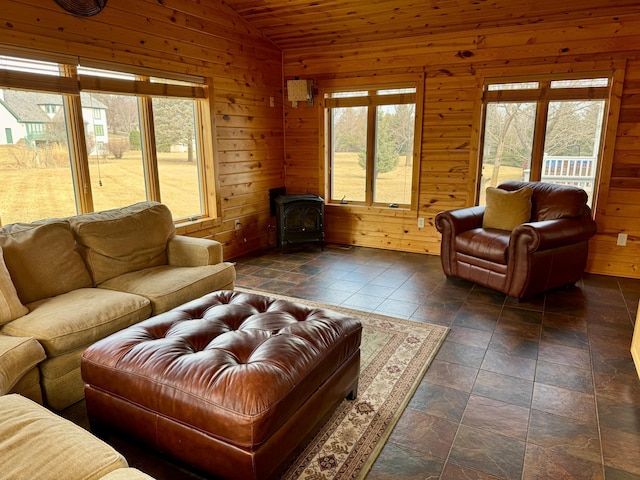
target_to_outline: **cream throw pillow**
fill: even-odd
[[[27,314],[28,310],[21,302],[17,294],[15,287],[8,271],[4,260],[2,248],[0,248],[0,325],[3,325],[17,318]]]
[[[486,207],[483,219],[483,228],[490,228],[511,231],[517,226],[530,220],[531,214],[531,202],[532,188],[527,186],[514,191],[509,191],[498,188],[490,187],[486,188]]]

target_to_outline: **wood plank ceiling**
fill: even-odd
[[[613,19],[627,13],[640,13],[640,5],[637,0],[582,0],[578,1],[546,0],[222,0],[282,49],[349,44],[371,40],[388,40],[441,33],[454,33],[483,28],[530,25],[542,22],[563,21],[609,16]]]

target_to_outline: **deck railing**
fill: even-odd
[[[553,156],[545,156],[543,159],[541,178],[542,182],[566,185],[572,185],[584,189],[589,196],[590,202],[592,197],[594,187],[596,164],[596,157]],[[529,178],[529,170],[525,170],[524,175],[527,182]]]

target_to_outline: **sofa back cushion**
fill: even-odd
[[[94,283],[98,284],[122,274],[167,263],[166,246],[169,239],[176,234],[171,213],[165,205],[155,202],[142,202],[127,207],[80,215],[69,219],[81,254],[91,273]]]
[[[28,309],[22,304],[18,296],[9,272],[6,267],[3,255],[2,248],[0,248],[0,326],[28,313]]]
[[[498,188],[510,191],[517,190],[525,186],[530,186],[533,190],[531,199],[532,205],[532,210],[531,221],[537,221],[552,220],[564,218],[580,218],[592,215],[590,208],[587,204],[588,196],[583,189],[572,186],[553,184],[541,182],[522,182],[511,181],[500,184]]]
[[[25,304],[71,291],[80,288],[90,287],[92,283],[91,277],[82,259],[74,247],[74,239],[68,220],[53,219],[29,223],[19,223],[7,225],[0,229],[0,248],[2,248],[5,262],[20,300]]]

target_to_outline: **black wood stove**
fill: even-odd
[[[279,195],[275,200],[277,227],[277,239],[279,248],[283,252],[288,244],[319,242],[322,249],[324,244],[324,199],[316,195],[310,194]]]

